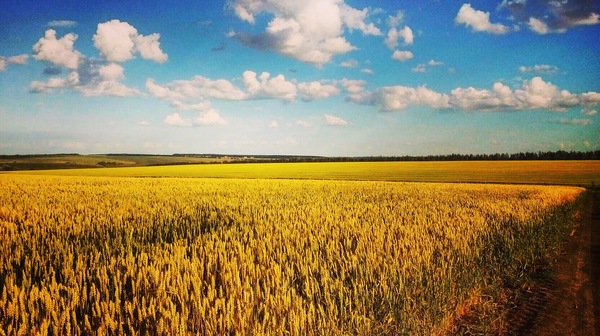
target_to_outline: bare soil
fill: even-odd
[[[534,284],[528,290],[520,292],[518,301],[508,314],[508,327],[506,331],[508,335],[571,335],[600,336],[600,191],[587,191],[585,196],[584,203],[579,213],[574,220],[573,230],[550,274]]]

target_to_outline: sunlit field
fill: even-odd
[[[81,169],[29,172],[25,174],[91,176],[150,177],[200,177],[223,178],[262,178],[362,180],[395,181],[459,182],[539,184],[550,184],[588,186],[600,184],[600,161],[445,161],[443,162],[358,162],[312,163],[216,164],[143,167]]]
[[[479,295],[493,293],[493,289],[518,282],[556,250],[569,230],[568,222],[581,187],[555,186],[418,183],[328,180],[338,178],[396,180],[411,174],[410,163],[349,164],[187,166],[53,172],[48,175],[0,174],[0,298],[0,334],[67,334],[270,335],[377,335],[428,334],[458,330],[454,322],[461,306]],[[327,180],[188,178],[147,178],[84,176],[56,176],[60,174],[159,176],[204,176],[217,170],[229,177],[250,172],[253,177],[284,177],[323,178]],[[448,170],[449,164],[431,165],[427,177],[435,180],[434,167]],[[515,174],[505,178],[517,182],[526,182]],[[457,173],[450,180],[462,181],[466,175]],[[326,166],[332,169],[325,175],[318,175]],[[549,173],[548,181],[562,178]]]

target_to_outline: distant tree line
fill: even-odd
[[[600,160],[600,150],[583,152],[579,151],[568,151],[558,150],[560,151],[534,152],[505,153],[485,154],[457,154],[439,155],[417,156],[394,156],[372,157],[363,157],[349,158],[355,161],[483,161],[506,160]]]
[[[534,152],[505,153],[485,154],[452,154],[420,156],[376,156],[342,157],[308,156],[280,155],[234,155],[212,154],[174,154],[174,156],[181,157],[198,157],[221,158],[226,157],[238,159],[229,163],[260,162],[350,162],[373,161],[483,161],[506,160],[600,160],[600,150],[583,152],[579,151],[560,151]]]

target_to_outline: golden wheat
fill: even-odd
[[[164,178],[160,179],[0,175],[0,285],[0,334],[12,335],[27,334],[120,334],[219,335],[430,334],[458,304],[489,282],[511,280],[533,265],[564,236],[569,210],[581,189],[565,187],[330,181],[195,179]]]

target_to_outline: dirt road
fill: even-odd
[[[575,222],[575,228],[567,242],[552,276],[547,280],[535,287],[522,307],[518,308],[515,317],[516,324],[521,324],[513,334],[522,335],[571,335],[600,336],[600,192],[587,191],[585,204]]]

